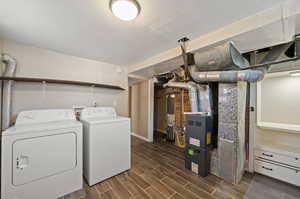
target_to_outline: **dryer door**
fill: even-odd
[[[71,132],[67,132],[67,133],[26,139],[17,140],[13,145],[13,170],[12,168],[13,184],[16,186],[26,184],[30,182],[46,178],[66,171],[71,170],[76,167],[77,162],[76,155],[77,151],[76,142],[76,134]]]

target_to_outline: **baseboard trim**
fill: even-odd
[[[166,134],[166,131],[164,131],[166,130],[156,129],[154,130],[160,133]]]
[[[142,136],[136,134],[132,132],[131,135],[142,140],[147,141],[145,142],[150,142],[150,140]]]

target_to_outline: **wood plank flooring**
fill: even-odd
[[[65,196],[64,199],[185,199],[237,199],[241,198],[252,199],[280,199],[293,199],[300,198],[300,188],[259,175],[245,174],[241,183],[237,185],[232,185],[225,182],[216,176],[210,175],[204,178],[198,176],[184,168],[184,155],[182,150],[173,145],[165,143],[147,143],[136,138],[132,138],[132,166],[131,170],[109,179],[94,186],[90,187],[85,184],[83,189],[68,196]]]

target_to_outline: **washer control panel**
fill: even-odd
[[[112,107],[90,107],[82,110],[80,119],[91,118],[99,117],[102,118],[113,118],[117,117],[117,114],[114,108]]]

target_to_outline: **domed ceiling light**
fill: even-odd
[[[139,4],[136,0],[111,0],[110,3],[110,8],[113,14],[120,19],[125,21],[129,21],[134,19],[139,15],[141,8]]]

